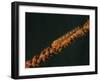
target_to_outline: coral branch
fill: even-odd
[[[75,29],[70,32],[69,32],[66,34],[62,36],[56,40],[51,43],[50,47],[45,48],[44,50],[40,52],[40,54],[33,56],[34,57],[30,60],[26,61],[25,66],[27,68],[34,67],[38,67],[41,62],[45,62],[47,60],[53,55],[58,53],[64,48],[68,46],[74,41],[78,38],[79,38],[85,35],[89,30],[89,21],[86,21],[80,28],[80,26],[75,28]]]

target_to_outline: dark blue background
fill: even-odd
[[[60,37],[67,32],[72,30],[78,26],[83,24],[89,17],[88,15],[71,15],[65,14],[67,15],[61,14],[55,14],[33,13],[26,13],[26,60],[32,59],[33,56],[40,53],[43,49],[47,47],[56,39]],[[89,33],[87,33],[86,36],[83,37],[78,39],[72,43],[69,47],[67,47],[60,52],[59,54],[55,55],[48,60],[44,63],[40,63],[41,67],[49,67],[54,66],[52,67],[59,66],[68,66],[85,65],[89,65]]]

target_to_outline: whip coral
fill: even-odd
[[[83,37],[89,30],[89,20],[88,20],[81,26],[79,26],[74,29],[71,31],[65,34],[52,42],[49,47],[43,49],[40,53],[41,54],[38,54],[32,57],[34,58],[31,59],[26,61],[25,63],[25,67],[27,68],[34,67],[38,67],[41,62],[45,62],[47,60],[52,56],[55,54],[60,53],[58,52],[62,51],[62,49],[68,46],[74,41],[78,38]]]

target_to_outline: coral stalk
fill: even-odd
[[[37,67],[38,67],[41,62],[45,62],[47,60],[53,55],[58,53],[64,48],[68,46],[74,41],[79,38],[84,36],[89,30],[89,21],[87,21],[81,26],[76,27],[74,30],[73,30],[60,37],[56,40],[51,43],[50,47],[48,47],[41,51],[40,54],[38,54],[34,56],[33,57],[31,60],[26,61],[25,66],[26,68]]]

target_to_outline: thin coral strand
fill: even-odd
[[[58,53],[61,52],[62,49],[68,46],[74,41],[79,38],[84,36],[89,30],[89,20],[85,22],[81,27],[79,26],[77,27],[73,30],[60,37],[56,40],[51,43],[50,47],[44,48],[45,49],[41,51],[40,54],[38,54],[34,56],[33,57],[32,59],[25,62],[25,67],[27,68],[34,67],[38,67],[41,62],[45,62],[47,60],[53,55]]]

